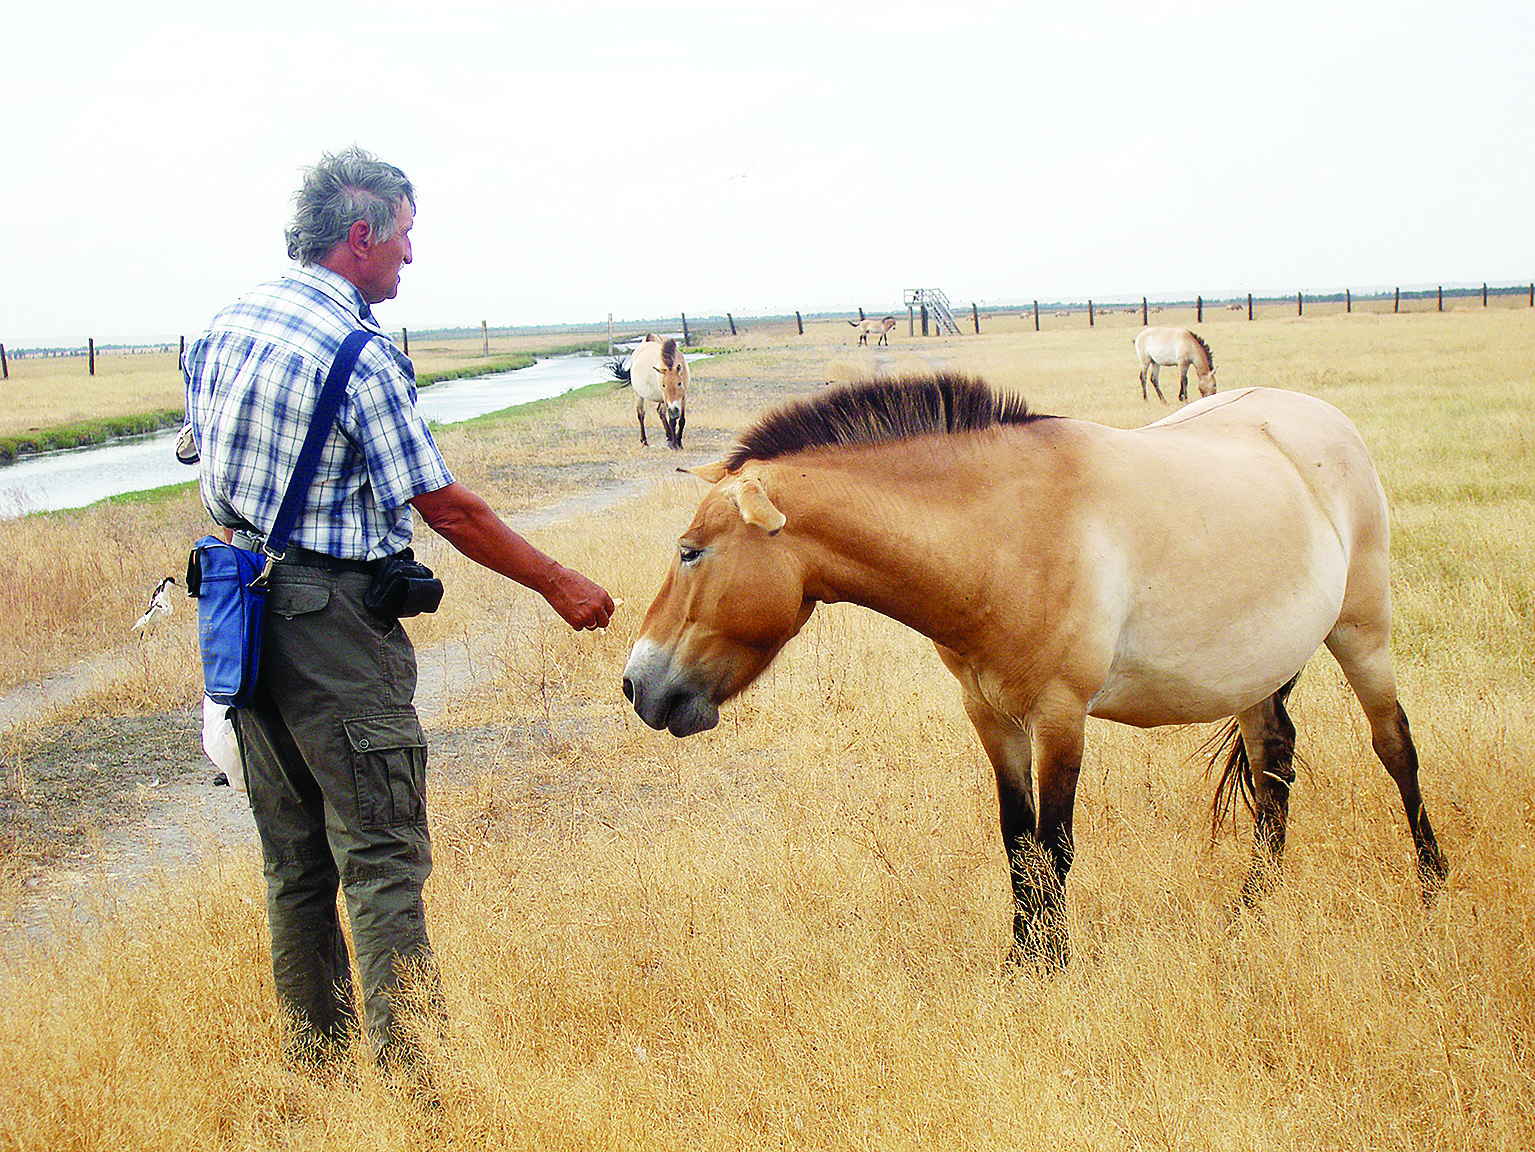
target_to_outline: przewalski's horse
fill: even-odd
[[[1149,370],[1151,384],[1161,401],[1166,402],[1158,383],[1159,367],[1177,365],[1180,370],[1180,403],[1188,400],[1187,385],[1189,368],[1194,367],[1201,397],[1215,395],[1217,390],[1212,353],[1204,340],[1191,330],[1168,327],[1147,327],[1134,339],[1134,346],[1140,365],[1140,378],[1144,400],[1148,399],[1146,385]]]
[[[1230,801],[1240,769],[1255,818],[1253,858],[1243,897],[1254,904],[1272,881],[1284,844],[1295,739],[1284,701],[1298,672],[1321,644],[1338,660],[1368,719],[1375,752],[1401,790],[1425,901],[1432,899],[1447,872],[1420,795],[1418,758],[1397,693],[1389,647],[1388,513],[1382,488],[1358,431],[1335,407],[1299,393],[1254,388],[1201,400],[1150,426],[1132,431],[1033,413],[974,379],[943,376],[843,387],[765,417],[720,462],[695,471],[712,484],[685,533],[624,670],[623,690],[644,722],[680,737],[715,727],[721,705],[758,677],[820,604],[851,600],[927,635],[960,685],[965,709],[994,768],[1014,898],[1013,959],[1064,965],[1068,954],[1063,899],[1073,852],[1072,817],[1087,715],[1141,727],[1236,719],[1237,743],[1211,810]]]
[[[648,334],[631,355],[627,366],[616,360],[610,365],[617,380],[623,385],[632,385],[636,395],[636,410],[641,444],[649,446],[645,428],[645,404],[654,403],[669,445],[680,450],[685,422],[686,394],[690,378],[686,359],[674,338],[663,339],[655,334]]]
[[[871,332],[878,331],[877,345],[888,345],[888,335],[894,329],[896,322],[894,316],[887,316],[881,319],[868,318],[858,321],[848,320],[849,324],[858,330],[857,344],[866,345]]]

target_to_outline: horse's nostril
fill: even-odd
[[[624,695],[629,702],[633,704],[634,698],[634,688],[632,680],[627,676],[623,678],[622,687]]]

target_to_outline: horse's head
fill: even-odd
[[[663,343],[658,367],[664,401],[673,420],[683,412],[685,405],[688,370],[685,357],[674,338],[669,338]]]
[[[718,722],[718,706],[750,684],[806,622],[814,606],[805,597],[805,573],[797,555],[780,533],[786,519],[769,498],[754,468],[727,474],[722,464],[694,471],[714,483],[680,540],[666,579],[649,608],[623,675],[623,691],[645,723],[679,737],[713,728]]]

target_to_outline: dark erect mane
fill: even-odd
[[[1213,371],[1215,366],[1212,353],[1209,346],[1203,338],[1197,334],[1192,332],[1190,333],[1203,350],[1210,370]]]
[[[1002,395],[978,378],[949,373],[841,386],[771,412],[745,432],[727,454],[724,463],[732,471],[749,460],[769,460],[814,447],[876,444],[925,434],[966,432],[1003,425],[1024,424],[1051,417],[1031,413],[1022,397]]]

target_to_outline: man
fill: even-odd
[[[403,172],[356,148],[326,156],[305,175],[287,237],[289,256],[300,264],[281,280],[259,286],[219,313],[185,358],[191,451],[200,454],[201,497],[215,520],[253,548],[270,531],[329,366],[347,334],[361,327],[381,334],[364,345],[281,563],[274,568],[260,673],[252,703],[236,715],[250,801],[263,850],[275,986],[286,1017],[285,1050],[294,1058],[327,1062],[343,1056],[357,1028],[349,960],[337,913],[337,888],[344,892],[358,957],[367,1037],[383,1064],[413,1055],[397,1021],[403,981],[424,978],[428,996],[436,986],[421,892],[432,862],[424,801],[425,741],[414,707],[417,662],[400,622],[369,613],[362,599],[380,562],[411,544],[414,510],[468,557],[540,593],[574,629],[606,627],[615,605],[603,588],[533,548],[451,475],[415,405],[414,369],[374,322],[370,306],[396,296],[403,265],[411,263],[415,194]]]

